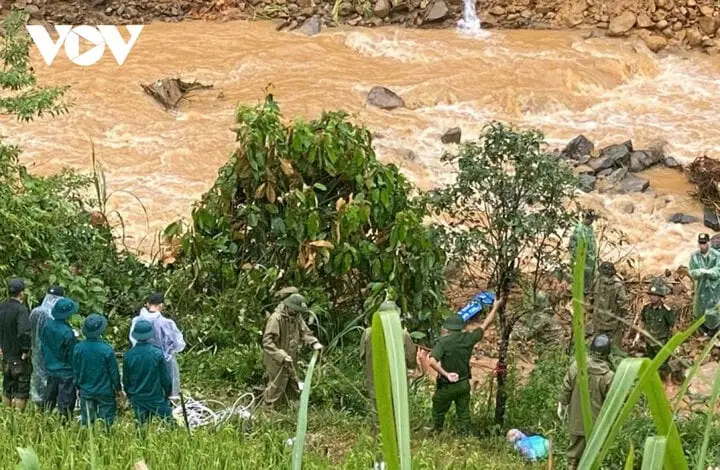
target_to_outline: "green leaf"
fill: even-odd
[[[302,457],[304,448],[307,425],[307,418],[312,377],[319,353],[319,351],[314,351],[306,373],[303,389],[301,394],[300,405],[298,412],[295,440],[293,444],[292,463],[292,470],[301,470],[302,466]]]
[[[259,219],[257,214],[253,212],[252,212],[248,214],[248,219],[247,217],[248,225],[251,227],[255,227],[258,225]]]
[[[578,373],[577,379],[580,389],[581,406],[583,425],[586,437],[590,435],[593,427],[592,418],[592,412],[589,388],[589,381],[587,365],[587,356],[585,348],[584,307],[584,273],[587,250],[587,241],[582,237],[578,242],[576,254],[574,259],[573,282],[573,297],[572,301],[573,309],[573,330],[575,357]]]
[[[284,235],[286,231],[285,223],[281,217],[275,217],[271,219],[271,230],[275,233],[279,235]]]
[[[630,448],[629,448],[624,467],[624,470],[634,470],[634,445],[632,441],[630,443]]]
[[[312,186],[317,189],[321,191],[327,191],[327,190],[326,186],[320,183],[316,183]]]
[[[714,378],[710,401],[708,405],[709,408],[706,419],[706,424],[704,432],[702,445],[697,460],[696,470],[705,470],[710,435],[713,425],[713,421],[717,409],[718,399],[720,395],[720,369],[717,370]],[[711,344],[715,343],[711,340]]]
[[[663,468],[667,439],[663,436],[651,436],[646,439],[643,455],[642,470],[662,470]]]

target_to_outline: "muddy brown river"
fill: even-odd
[[[101,62],[89,67],[76,66],[61,52],[49,68],[35,53],[34,64],[42,84],[70,84],[71,113],[24,124],[2,118],[0,133],[24,148],[24,160],[35,173],[48,174],[66,166],[87,171],[91,166],[91,140],[106,171],[110,191],[117,191],[109,201],[126,219],[129,244],[150,251],[155,232],[177,218],[187,217],[194,201],[210,187],[231,146],[233,135],[230,130],[236,105],[258,103],[268,85],[287,116],[317,117],[323,110],[343,108],[378,134],[375,147],[382,161],[397,163],[418,186],[425,189],[452,180],[452,171],[440,164],[440,135],[447,127],[461,126],[465,138],[474,138],[491,119],[544,130],[551,145],[558,147],[581,132],[600,145],[632,139],[638,148],[660,138],[668,142],[667,153],[685,161],[704,154],[720,159],[720,129],[716,105],[720,94],[720,60],[703,54],[656,56],[634,42],[601,38],[584,40],[579,32],[495,31],[485,38],[468,37],[451,30],[333,29],[313,38],[276,31],[272,22],[187,23],[147,25],[125,63],[119,67],[107,50]],[[634,196],[582,195],[584,202],[603,211],[610,222],[626,232],[631,245],[623,249],[651,271],[686,263],[701,224],[682,226],[664,222],[671,213],[685,211],[701,216],[701,208],[687,196],[690,188],[680,173],[662,169],[650,171],[652,192]],[[175,113],[167,113],[143,93],[139,84],[177,75],[214,84],[213,90],[197,92]],[[366,93],[374,84],[390,87],[404,98],[408,108],[389,112],[365,106]],[[410,149],[417,157],[413,160],[406,158]]]

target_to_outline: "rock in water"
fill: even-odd
[[[627,174],[618,184],[616,188],[615,187],[616,192],[623,194],[643,192],[649,187],[649,181],[638,177],[632,174]]]
[[[301,33],[308,36],[313,36],[319,34],[321,30],[321,21],[319,15],[315,15],[310,18],[306,20],[303,24],[298,30]]]
[[[704,211],[704,226],[709,228],[715,231],[720,231],[720,221],[716,212],[713,208],[705,206]]]
[[[435,1],[430,8],[426,16],[426,21],[429,22],[441,21],[447,17],[449,11],[447,5],[444,0],[435,0]]]
[[[597,180],[595,176],[586,174],[581,174],[578,179],[578,188],[582,191],[586,193],[592,192],[595,188],[595,185]]]
[[[390,110],[405,106],[405,104],[401,97],[392,91],[384,87],[378,86],[374,86],[370,91],[367,98],[367,104],[383,109]]]
[[[629,32],[632,29],[636,22],[636,18],[635,14],[629,11],[627,11],[612,19],[609,24],[608,35],[617,37],[622,36]]]
[[[640,28],[648,28],[654,25],[650,17],[646,13],[642,13],[637,16],[637,26]]]
[[[441,137],[441,142],[445,144],[455,143],[458,144],[461,142],[461,129],[458,127],[454,127],[447,130]]]
[[[631,172],[637,172],[642,171],[660,162],[661,154],[655,152],[645,151],[636,151],[631,153],[630,160],[630,168],[629,168]]]
[[[384,18],[388,16],[390,12],[391,6],[389,0],[377,0],[373,10],[374,15],[380,18]]]
[[[608,146],[601,150],[599,157],[590,161],[589,165],[597,172],[610,168],[623,166],[628,164],[630,159],[630,155],[632,151],[632,143],[628,141],[629,142]]]
[[[668,222],[678,224],[689,224],[699,222],[699,218],[694,216],[681,213],[677,213],[672,215],[668,218]]]
[[[665,37],[657,35],[650,35],[644,39],[645,44],[651,51],[656,53],[659,52],[667,47],[668,43],[667,39]]]
[[[665,166],[669,168],[676,168],[681,167],[681,165],[675,158],[671,157],[665,157],[664,162]]]
[[[579,135],[570,141],[560,154],[561,158],[579,160],[585,156],[590,155],[594,149],[594,144],[583,135]]]

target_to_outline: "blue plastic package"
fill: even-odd
[[[471,319],[486,306],[492,306],[496,297],[494,293],[487,291],[482,291],[474,296],[472,300],[458,312],[465,322],[469,321]]]

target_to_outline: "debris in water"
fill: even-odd
[[[200,83],[196,81],[190,82],[185,82],[177,78],[165,78],[148,85],[141,84],[142,89],[157,101],[164,106],[165,110],[172,110],[176,109],[181,100],[185,98],[188,93],[195,90],[212,88],[214,86]]]
[[[696,190],[693,195],[704,204],[707,206],[720,207],[720,161],[703,156],[696,159],[688,166],[685,171],[690,182],[696,186]]]

